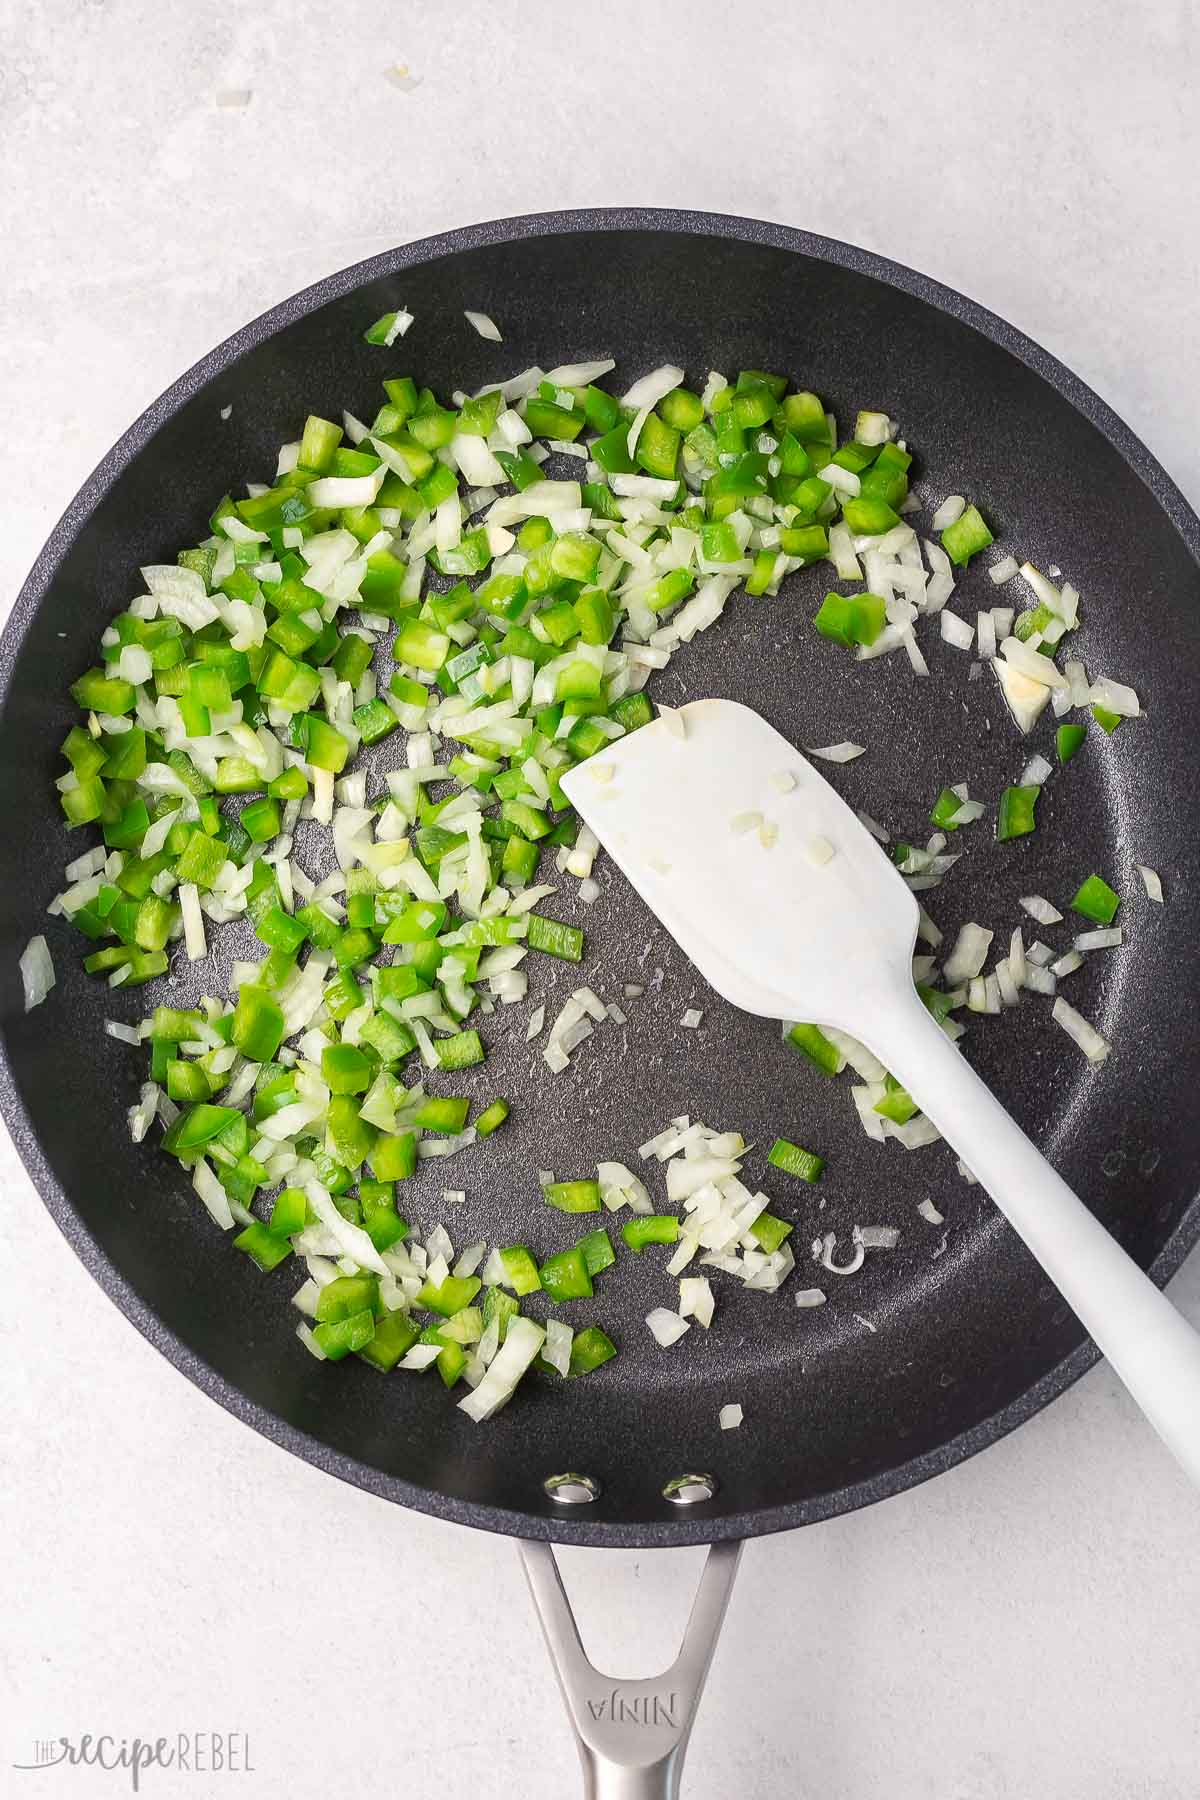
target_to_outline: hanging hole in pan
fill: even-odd
[[[572,1472],[549,1476],[543,1483],[544,1491],[555,1504],[575,1506],[591,1504],[600,1496],[600,1483],[592,1477]]]
[[[714,1498],[718,1483],[710,1473],[686,1473],[670,1480],[662,1490],[663,1497],[676,1506],[690,1506],[710,1501]]]

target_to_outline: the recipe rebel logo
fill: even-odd
[[[36,1740],[31,1760],[15,1761],[11,1766],[19,1772],[37,1772],[52,1768],[94,1768],[125,1775],[131,1792],[140,1793],[143,1774],[154,1769],[218,1777],[255,1773],[247,1732],[186,1731],[152,1739],[85,1733],[75,1737],[61,1736]]]

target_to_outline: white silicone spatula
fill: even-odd
[[[1074,1310],[1160,1435],[1194,1479],[1200,1483],[1200,1338],[1049,1165],[934,1021],[915,990],[910,968],[919,916],[912,893],[855,815],[801,754],[752,710],[729,701],[705,699],[681,708],[682,737],[660,718],[574,769],[561,784],[579,813],[713,988],[741,1009],[763,1016],[839,1027],[866,1044],[908,1091],[980,1181]],[[747,817],[756,814],[775,832],[770,846]]]

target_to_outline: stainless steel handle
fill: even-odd
[[[685,1750],[730,1595],[742,1548],[740,1542],[711,1545],[676,1660],[661,1677],[629,1681],[600,1674],[587,1658],[551,1544],[524,1540],[519,1547],[527,1578],[576,1739],[583,1769],[586,1800],[677,1800]]]

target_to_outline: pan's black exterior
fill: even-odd
[[[530,1171],[549,1158],[625,1156],[670,1113],[688,1108],[759,1141],[790,1119],[803,1139],[838,1148],[821,1192],[779,1201],[796,1219],[800,1253],[812,1231],[883,1220],[903,1226],[903,1243],[817,1314],[797,1313],[788,1297],[732,1296],[710,1335],[659,1355],[638,1321],[666,1290],[647,1258],[593,1308],[623,1336],[626,1355],[586,1382],[523,1397],[487,1430],[471,1428],[433,1383],[317,1366],[289,1341],[288,1280],[265,1283],[210,1227],[171,1163],[127,1142],[122,1115],[137,1084],[130,1053],[98,1032],[105,1013],[136,1017],[139,1005],[86,981],[67,931],[47,921],[60,979],[50,1003],[23,1018],[15,963],[77,845],[60,828],[50,789],[70,712],[64,683],[86,664],[102,624],[133,592],[134,569],[195,538],[212,503],[233,480],[270,474],[274,449],[308,411],[370,410],[379,377],[408,365],[437,388],[612,350],[628,379],[665,359],[705,368],[776,367],[824,392],[843,418],[861,403],[897,413],[939,494],[963,485],[1042,567],[1057,561],[1085,592],[1088,667],[1137,683],[1152,716],[1089,748],[1043,799],[1041,831],[1001,863],[967,857],[934,906],[950,928],[1035,889],[1062,896],[1095,866],[1129,888],[1134,859],[1159,866],[1176,903],[1156,915],[1127,899],[1132,940],[1119,957],[1087,965],[1073,999],[1118,1039],[1105,1070],[1091,1073],[1032,1003],[970,1037],[972,1058],[1072,1182],[1159,1282],[1176,1268],[1200,1230],[1191,892],[1200,869],[1188,824],[1194,781],[1192,696],[1200,659],[1200,524],[1157,463],[1099,399],[1051,357],[974,303],[863,251],[774,225],[693,214],[614,210],[499,221],[400,248],[335,276],[269,312],[197,364],[128,431],[69,506],[27,582],[2,640],[0,754],[13,859],[0,901],[0,991],[5,1023],[0,1098],[19,1151],[61,1230],[124,1313],[190,1378],[248,1424],[325,1469],[395,1501],[477,1527],[583,1543],[662,1545],[755,1535],[820,1519],[894,1493],[981,1449],[1059,1394],[1094,1358],[1077,1324],[978,1191],[963,1184],[944,1152],[877,1151],[848,1130],[846,1089],[808,1081],[767,1029],[706,999],[702,1033],[671,1032],[696,983],[629,895],[592,925],[608,990],[662,965],[664,981],[630,1025],[622,1062],[597,1054],[559,1087],[542,1077],[522,1124],[494,1140],[495,1157],[455,1166],[454,1183],[472,1190],[467,1236],[531,1231]],[[915,833],[942,781],[966,777],[980,793],[1017,778],[1023,756],[990,681],[968,686],[959,653],[932,648],[935,680],[918,687],[893,657],[866,683],[815,649],[806,614],[787,596],[739,604],[683,670],[691,688],[748,698],[803,742],[855,736],[875,751],[843,777],[847,797]],[[599,1476],[603,1495],[582,1520],[553,1510],[540,1481],[568,1467]],[[401,301],[418,316],[402,356],[363,346],[363,326]],[[663,1482],[689,1467],[714,1470],[716,1500],[681,1514],[659,1497]],[[506,332],[503,348],[482,342],[461,321],[464,306],[492,312]],[[715,1414],[724,1399],[742,1400],[746,1425],[723,1438]],[[946,1212],[945,1237],[915,1215],[926,1193]],[[518,1057],[524,1020],[496,1022]]]

